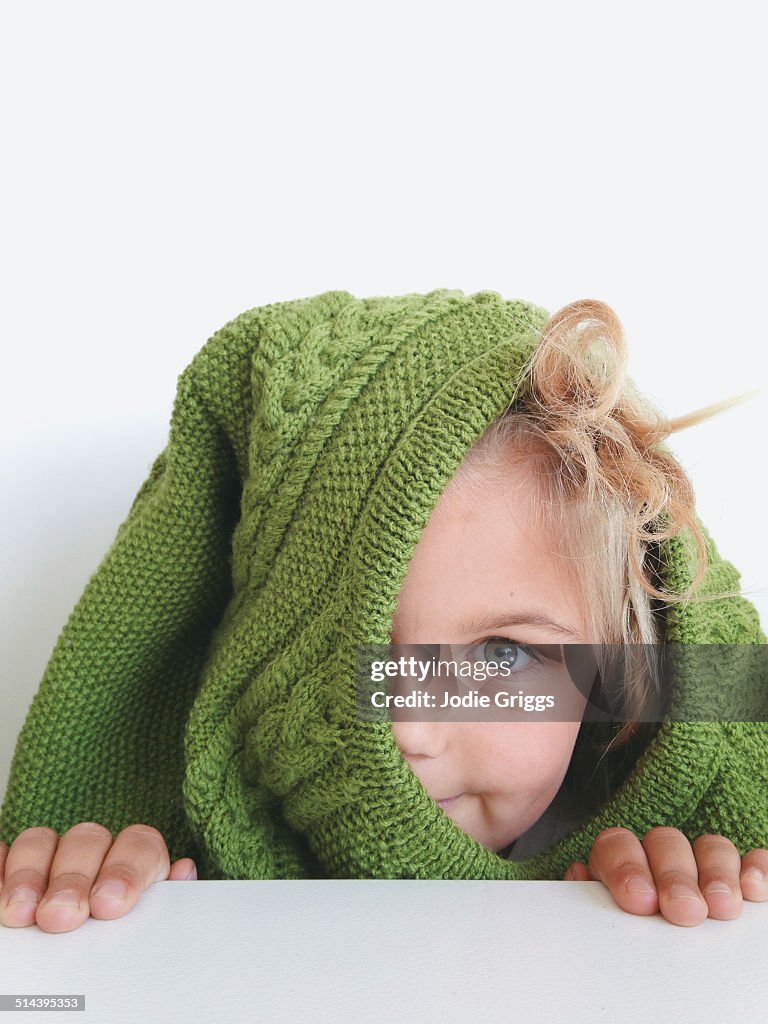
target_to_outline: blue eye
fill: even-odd
[[[493,662],[499,664],[505,663],[519,671],[529,666],[536,659],[525,646],[502,638],[493,638],[477,646],[482,652],[482,661],[487,664]]]

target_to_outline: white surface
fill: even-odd
[[[85,994],[85,1019],[93,1024],[211,1021],[299,1024],[325,1022],[462,1022],[613,1022],[686,1021],[763,1020],[768,1006],[768,973],[765,969],[768,905],[745,903],[741,917],[727,922],[708,919],[692,929],[672,925],[660,916],[638,917],[619,910],[601,882],[310,881],[164,882],[151,886],[124,918],[112,921],[87,920],[78,930],[59,934],[43,933],[36,925],[23,929],[0,928],[0,993]],[[36,1013],[35,1020],[62,1019],[48,1012]]]

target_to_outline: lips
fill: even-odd
[[[448,798],[441,800],[436,801],[437,805],[442,808],[448,807],[460,798],[464,794],[458,794],[458,795]]]

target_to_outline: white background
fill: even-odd
[[[343,288],[358,296],[449,288],[495,291],[555,309],[588,296],[608,301],[625,325],[632,376],[663,410],[675,416],[756,387],[759,396],[669,441],[695,482],[700,513],[723,555],[739,566],[745,591],[768,623],[768,562],[761,526],[765,511],[762,440],[766,418],[765,238],[764,39],[758,4],[616,3],[290,3],[6,3],[2,62],[2,269],[0,411],[2,435],[0,794],[4,789],[14,741],[61,628],[166,440],[177,377],[210,335],[227,320],[256,305]]]

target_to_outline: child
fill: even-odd
[[[763,721],[643,721],[642,713],[660,678],[652,658],[627,658],[623,697],[636,716],[622,722],[366,722],[355,710],[359,645],[450,642],[486,654],[489,640],[524,653],[544,644],[622,644],[645,653],[659,640],[722,645],[765,645],[756,610],[738,591],[738,572],[721,557],[695,515],[690,485],[662,438],[716,411],[712,408],[670,423],[654,417],[626,381],[621,327],[606,305],[575,302],[550,319],[541,308],[486,292],[436,291],[358,300],[343,290],[255,308],[230,321],[210,338],[179,379],[168,441],[60,636],[17,743],[0,821],[5,880],[0,899],[0,921],[67,931],[89,916],[120,917],[153,880],[184,877],[191,857],[204,879],[329,877],[354,878],[600,879],[630,913],[661,913],[680,925],[739,914],[741,898],[768,899],[768,732]],[[123,876],[126,857],[136,864],[126,903],[112,904],[69,878],[81,901],[77,911],[8,907],[10,889],[49,876],[80,870],[91,880]],[[681,668],[674,700],[697,697],[697,675]],[[502,614],[495,626],[460,627],[461,620]],[[696,879],[731,889],[701,896]],[[675,900],[670,881],[688,888],[692,899]],[[646,892],[624,888],[631,878],[645,884]]]

